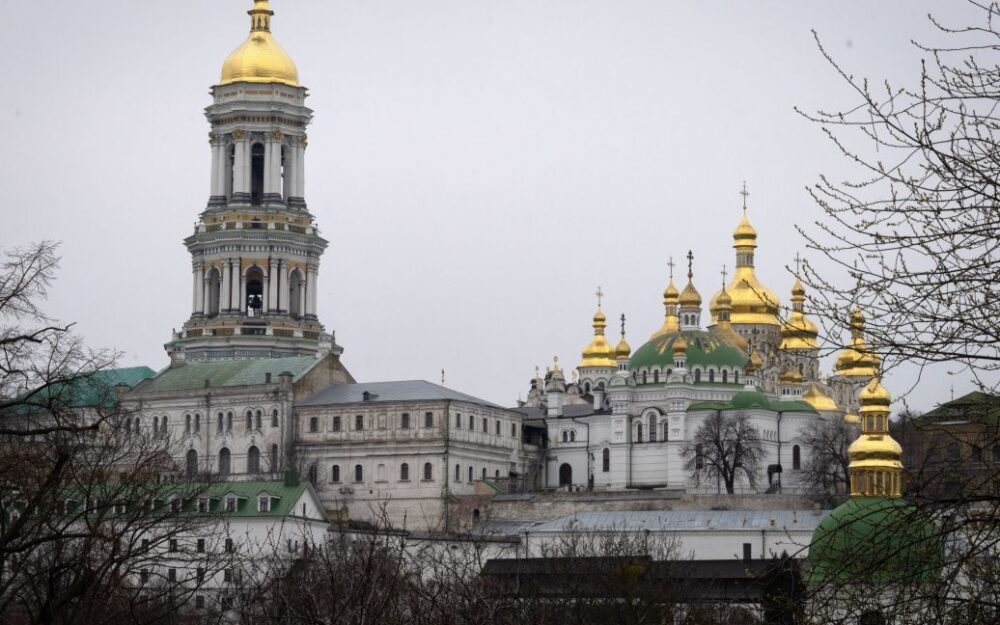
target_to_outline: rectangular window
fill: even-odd
[[[364,428],[364,415],[356,415],[355,420],[355,431],[362,431]]]
[[[455,418],[455,424],[456,428],[461,428],[462,424],[461,418],[461,414],[460,413],[456,413]]]
[[[332,432],[341,432],[341,416],[334,416],[332,420]]]
[[[205,553],[205,549],[206,543],[205,539],[197,539],[196,548],[198,553]]]
[[[751,543],[743,543],[743,560],[748,563],[752,558],[752,547]]]
[[[237,497],[228,497],[226,500],[226,508],[225,508],[227,512],[235,512],[237,509]]]
[[[168,542],[168,551],[173,553],[179,551],[178,539],[171,538]]]
[[[198,512],[209,512],[209,498],[198,498]]]
[[[143,584],[144,583],[148,582],[149,578],[149,570],[147,569],[142,569],[140,572],[140,580]]]
[[[226,553],[232,553],[235,551],[234,546],[234,541],[230,538],[225,538],[224,548]]]
[[[260,496],[258,499],[258,512],[270,512],[270,496]]]
[[[475,430],[474,417],[473,415],[469,415],[468,428],[471,432]]]
[[[199,567],[196,571],[196,581],[200,583],[204,582],[205,574],[205,569],[201,567]]]
[[[319,421],[317,417],[311,417],[309,421],[309,430],[311,433],[315,433],[319,431]]]
[[[205,597],[202,595],[197,595],[195,598],[195,607],[198,609],[204,609],[205,605]]]
[[[229,568],[228,568],[224,570],[224,581],[227,582],[232,582],[233,580],[233,569]]]
[[[434,419],[433,412],[426,412],[424,419],[424,427],[429,428],[433,427],[434,423]]]
[[[141,548],[143,552],[147,551],[149,547],[150,543],[150,541],[151,540],[143,538],[141,542]]]
[[[511,423],[511,436],[512,438],[516,438],[517,434],[517,427],[515,423]]]
[[[410,417],[409,413],[401,413],[400,425],[401,429],[410,429]]]
[[[177,569],[175,568],[172,568],[168,569],[168,581],[172,582],[176,582],[177,580]]]

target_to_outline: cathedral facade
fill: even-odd
[[[593,318],[594,333],[569,383],[557,362],[542,379],[537,373],[521,412],[546,428],[550,445],[545,456],[546,486],[574,489],[633,489],[670,488],[693,492],[717,492],[723,485],[701,481],[695,476],[711,454],[697,434],[710,418],[745,416],[758,435],[763,453],[754,480],[743,479],[735,486],[738,492],[804,492],[801,472],[809,461],[809,451],[801,436],[816,421],[837,419],[856,411],[859,389],[876,375],[880,361],[865,346],[861,311],[851,313],[852,344],[839,355],[833,375],[821,375],[818,329],[805,312],[806,292],[797,279],[791,289],[792,308],[783,318],[778,296],[760,282],[755,273],[756,231],[750,223],[744,203],[743,216],[732,236],[737,268],[730,282],[712,296],[705,316],[702,298],[693,281],[693,256],[688,252],[688,283],[679,292],[671,276],[663,295],[664,323],[634,352],[626,340],[623,316],[620,341],[613,347],[606,337],[607,318],[599,308]]]

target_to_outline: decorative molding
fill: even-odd
[[[239,141],[243,141],[246,137],[247,134],[245,130],[241,128],[237,128],[232,132],[232,136],[234,140]]]

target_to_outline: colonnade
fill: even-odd
[[[211,135],[212,161],[210,203],[220,205],[232,200],[248,202],[251,194],[252,146],[258,143],[264,146],[263,203],[288,202],[293,198],[300,201],[304,196],[304,154],[306,142],[304,137],[285,135],[277,130],[267,133],[249,133],[239,129],[228,135]]]
[[[265,267],[255,263],[246,263],[242,258],[227,258],[218,263],[194,262],[193,267],[193,281],[192,314],[208,317],[217,314],[232,314],[247,315],[248,283],[247,276],[251,269],[258,268],[262,277],[262,314],[288,315],[294,312],[299,316],[315,318],[317,313],[318,268],[314,265],[307,265],[304,275],[301,267],[293,267],[283,258],[271,258]]]

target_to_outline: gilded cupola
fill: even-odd
[[[817,411],[837,411],[838,409],[836,402],[814,383],[811,383],[805,393],[803,394],[802,399]]]
[[[606,317],[600,307],[600,298],[604,295],[598,288],[598,309],[593,318],[593,326],[594,334],[592,339],[582,352],[583,359],[580,364],[579,368],[594,367],[601,367],[616,368],[616,362],[615,351],[605,337]]]
[[[293,61],[274,39],[271,33],[270,24],[273,13],[267,0],[255,0],[252,9],[248,12],[251,18],[251,28],[247,40],[231,53],[225,61],[222,70],[220,84],[225,85],[239,82],[260,83],[277,83],[292,86],[299,86],[297,69]]]
[[[679,330],[678,314],[679,298],[679,293],[674,283],[673,273],[674,263],[671,256],[668,263],[669,269],[669,282],[663,293],[663,303],[665,311],[665,315],[663,325],[650,337],[653,339]]]
[[[621,319],[620,341],[615,348],[615,355],[617,359],[628,359],[631,354],[631,348],[625,337],[625,315],[621,314]]]
[[[860,393],[860,407],[859,414],[862,434],[850,445],[848,452],[852,496],[900,497],[902,493],[902,448],[889,434],[889,423],[891,396],[877,378],[873,378]]]
[[[754,262],[754,251],[757,246],[757,233],[748,220],[746,201],[747,194],[745,187],[741,193],[744,197],[742,219],[733,234],[733,247],[736,252],[736,269],[732,279],[725,289],[732,299],[731,324],[750,324],[781,325],[778,316],[780,301],[775,293],[763,285],[756,276]],[[717,322],[718,298],[722,291],[714,295],[709,304],[713,323]]]
[[[851,338],[851,344],[841,351],[836,360],[835,369],[837,375],[854,377],[873,378],[879,374],[880,360],[871,350],[865,341],[864,336],[865,319],[863,314],[859,308],[855,308],[850,314]]]
[[[721,338],[727,343],[745,352],[749,349],[747,340],[733,329],[731,325],[732,299],[725,290],[725,268],[723,268],[723,287],[715,299],[716,308],[714,312],[717,317],[717,322],[712,327],[710,331]]]
[[[792,310],[788,320],[782,325],[781,334],[782,340],[780,346],[780,350],[818,350],[818,327],[804,314],[805,289],[797,278],[791,292]]]

